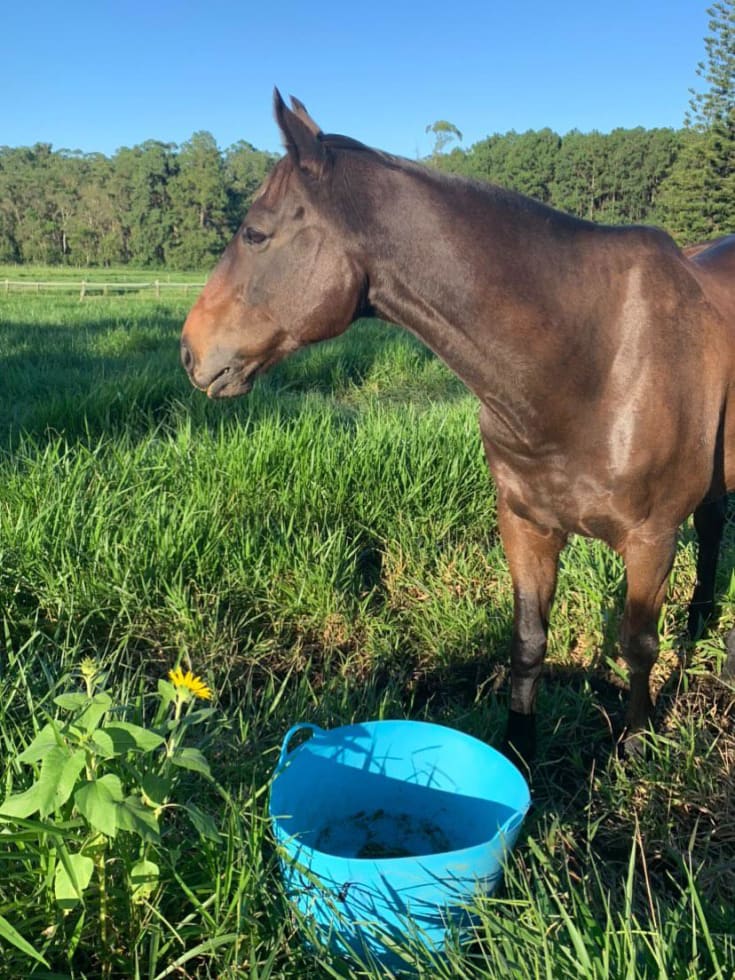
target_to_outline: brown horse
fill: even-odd
[[[593,225],[491,185],[453,177],[371,149],[344,136],[324,135],[297,99],[289,110],[276,90],[274,111],[288,151],[266,180],[187,319],[181,339],[182,361],[193,383],[212,398],[249,392],[255,377],[298,347],[338,335],[356,318],[373,314],[409,329],[442,358],[480,400],[480,430],[498,493],[498,522],[513,581],[515,604],[507,742],[528,758],[535,744],[535,706],[560,553],[570,532],[602,539],[623,556],[628,579],[620,645],[630,673],[629,740],[646,727],[653,711],[648,679],[658,652],[657,623],[682,521],[692,512],[703,544],[690,620],[691,628],[712,610],[715,565],[724,516],[720,501],[735,484],[735,294],[705,262],[687,259],[665,233],[646,227],[618,228]]]
[[[688,616],[688,634],[693,639],[712,615],[714,607],[714,593],[717,562],[727,511],[727,495],[717,498],[713,493],[694,511],[694,520],[699,540],[696,585]],[[682,251],[697,267],[699,280],[704,277],[705,290],[722,310],[730,309],[735,292],[735,235],[729,235],[707,242],[686,247]],[[729,653],[726,666],[727,673],[735,674],[735,629],[729,633],[727,646]]]
[[[726,235],[715,239],[686,246],[682,248],[683,253],[690,258],[694,258],[704,252],[708,252],[712,249],[718,249],[722,246],[725,251],[729,250],[735,242],[735,236],[731,235]]]

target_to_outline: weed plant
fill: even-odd
[[[213,404],[191,388],[178,364],[178,336],[187,309],[184,299],[0,295],[0,802],[0,976],[164,978],[380,977],[374,968],[311,951],[281,889],[266,818],[268,784],[286,729],[304,719],[328,727],[376,717],[420,718],[450,725],[498,745],[504,722],[513,593],[496,530],[494,491],[481,453],[476,403],[449,371],[408,335],[379,322],[361,322],[336,341],[302,352],[259,381],[248,399]],[[615,646],[625,578],[620,561],[599,543],[575,539],[563,555],[546,676],[539,707],[540,749],[529,778],[534,802],[500,890],[475,902],[476,941],[451,948],[441,962],[407,945],[406,961],[424,977],[724,978],[735,974],[735,694],[719,675],[724,630],[733,622],[733,535],[728,527],[719,582],[721,625],[681,658],[684,611],[694,580],[694,541],[685,526],[662,627],[657,724],[644,758],[621,762],[615,749],[626,693]],[[200,677],[213,694],[211,705],[187,704],[180,750],[190,750],[188,767],[171,763],[175,698],[167,677],[176,668]],[[83,789],[98,779],[110,793]]]

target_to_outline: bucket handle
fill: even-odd
[[[275,768],[276,774],[284,767],[289,751],[289,743],[296,733],[307,730],[312,732],[312,734],[320,733],[324,731],[321,727],[315,724],[306,722],[300,722],[293,725],[286,733],[283,740],[278,761]]]
[[[527,804],[509,817],[499,830],[500,837],[506,837],[515,833],[522,823],[530,807],[530,799]]]

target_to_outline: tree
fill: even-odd
[[[606,137],[597,131],[585,134],[575,130],[567,134],[562,140],[556,164],[552,193],[552,202],[556,207],[589,220],[602,220],[603,204],[610,192],[610,176]]]
[[[15,234],[19,253],[22,261],[48,264],[60,261],[63,256],[60,247],[61,235],[57,223],[58,211],[53,202],[56,160],[49,143],[37,143],[31,148],[22,148],[16,152],[11,190],[16,217]]]
[[[69,236],[71,244],[71,260],[74,264],[87,266],[102,265],[106,266],[124,261],[124,252],[121,217],[117,212],[110,188],[113,172],[112,162],[101,153],[86,155],[78,165],[77,176],[79,187],[77,206],[69,225]]]
[[[708,237],[735,231],[735,0],[721,0],[708,8],[710,34],[704,40],[706,59],[698,65],[697,74],[707,86],[700,92],[691,89],[690,111],[686,118],[686,125],[703,136],[700,161],[703,165],[703,215]],[[690,174],[693,191],[700,179],[691,169]]]
[[[604,185],[600,190],[596,204],[596,220],[614,224],[628,224],[645,222],[650,219],[659,187],[671,170],[677,154],[678,141],[673,130],[658,129],[648,130],[639,127],[634,129],[616,129],[603,137],[605,162],[604,171]]]
[[[168,183],[173,229],[173,235],[166,247],[166,261],[178,268],[202,268],[210,266],[222,250],[228,238],[227,219],[227,192],[222,159],[214,137],[209,132],[201,131],[192,135],[191,139],[180,147],[177,158],[177,172]]]
[[[702,93],[691,89],[690,110],[685,119],[685,125],[705,128],[731,120],[735,102],[735,0],[721,0],[706,10],[710,19],[708,26],[712,33],[704,39],[707,61],[699,63],[696,74],[706,82],[707,88]]]
[[[232,233],[236,231],[251,203],[255,193],[278,159],[277,155],[258,150],[243,139],[227,149],[224,156],[224,168],[228,199],[227,210],[229,228]]]
[[[173,145],[150,140],[133,148],[123,148],[115,155],[113,176],[110,182],[110,192],[121,220],[121,233],[124,259],[141,265],[158,266],[164,263],[168,244],[172,236],[172,219],[168,185],[177,167]]]
[[[428,125],[424,128],[426,133],[433,133],[434,137],[434,146],[432,152],[432,158],[435,162],[442,155],[446,148],[453,140],[462,141],[462,134],[454,124],[445,120],[438,120]]]
[[[680,149],[669,174],[661,184],[655,205],[654,218],[682,245],[706,240],[716,235],[707,204],[706,167],[706,135],[690,127],[679,134]]]
[[[551,189],[554,179],[556,163],[561,141],[559,135],[546,128],[540,131],[528,131],[521,134],[511,131],[503,135],[496,134],[474,145],[468,152],[466,172],[548,203],[551,198]]]
[[[20,172],[23,166],[17,161],[21,151],[4,146],[0,148],[0,262],[19,262],[22,258],[21,250],[18,241],[18,227],[21,211],[16,190],[17,186],[20,181]]]

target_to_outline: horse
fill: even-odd
[[[731,235],[725,235],[715,239],[689,245],[682,248],[683,253],[690,258],[698,257],[702,252],[708,252],[712,249],[722,247],[725,251],[732,247],[735,236]]]
[[[687,632],[690,639],[695,639],[701,629],[712,617],[714,610],[714,594],[717,563],[727,512],[727,494],[718,497],[713,497],[702,503],[694,513],[695,527],[699,541],[695,590],[688,614]],[[693,262],[708,281],[707,292],[721,293],[721,304],[728,305],[735,289],[735,235],[726,235],[710,241],[688,246],[682,249],[683,254]],[[735,676],[735,629],[729,632],[727,639],[728,654],[725,666],[725,674]]]
[[[498,186],[450,175],[369,147],[349,137],[324,133],[297,98],[288,107],[276,88],[273,106],[286,151],[264,182],[186,319],[181,336],[181,361],[193,384],[211,398],[235,397],[249,392],[256,377],[295,350],[338,335],[360,317],[375,316],[408,329],[445,362],[479,400],[479,430],[497,493],[497,521],[512,580],[514,601],[509,702],[504,748],[530,761],[536,749],[536,704],[560,554],[571,533],[602,540],[624,558],[626,593],[619,647],[630,677],[623,746],[640,752],[654,711],[649,678],[659,650],[658,622],[682,522],[692,513],[700,544],[697,584],[688,616],[692,635],[714,606],[714,572],[724,519],[722,500],[735,483],[735,291],[724,287],[711,259],[688,259],[665,232],[645,226],[615,227],[590,223]]]

